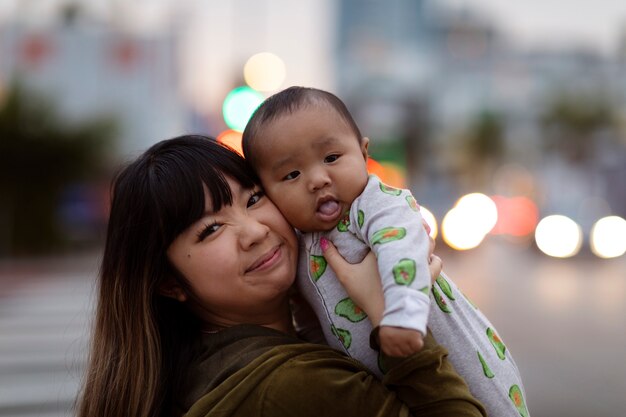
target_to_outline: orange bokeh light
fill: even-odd
[[[405,180],[404,175],[401,170],[391,165],[384,165],[378,162],[372,158],[368,156],[367,163],[367,169],[370,174],[374,174],[378,176],[385,184],[399,188],[406,188],[406,184]]]
[[[230,147],[238,153],[243,156],[242,145],[242,133],[234,130],[227,130],[217,135],[217,141],[226,145]]]
[[[527,197],[521,196],[509,198],[497,195],[490,197],[496,204],[498,215],[498,219],[496,224],[490,233],[493,234],[506,234],[519,237],[529,235],[534,231],[539,219],[538,209],[535,203]]]

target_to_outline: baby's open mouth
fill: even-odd
[[[330,200],[323,203],[318,207],[318,211],[323,214],[326,215],[331,215],[335,213],[338,210],[339,206],[338,202],[334,200]]]
[[[341,206],[338,201],[333,199],[329,199],[320,203],[318,206],[316,214],[319,219],[326,222],[332,222],[338,219],[341,215]]]

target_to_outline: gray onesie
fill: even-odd
[[[437,341],[448,349],[450,361],[467,382],[472,394],[484,404],[489,415],[500,417],[529,416],[520,374],[512,357],[490,322],[460,291],[451,280],[442,273],[431,288],[427,261],[429,240],[423,227],[418,205],[409,191],[386,186],[375,176],[371,175],[365,188],[335,229],[329,232],[300,234],[300,249],[297,286],[300,292],[315,311],[328,344],[357,359],[380,377],[384,372],[377,352],[369,347],[369,338],[372,327],[367,315],[352,302],[323,257],[319,241],[322,236],[332,241],[344,258],[351,263],[360,262],[370,249],[376,253],[384,293],[385,309],[381,325],[385,325],[418,330],[425,334],[427,326]]]

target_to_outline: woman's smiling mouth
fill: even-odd
[[[258,259],[245,271],[246,273],[262,271],[270,268],[276,264],[281,258],[282,253],[281,246],[276,246],[269,251]]]

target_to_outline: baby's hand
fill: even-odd
[[[391,357],[406,357],[421,350],[423,346],[423,336],[421,332],[415,330],[389,326],[381,326],[379,332],[379,341],[382,352]]]

